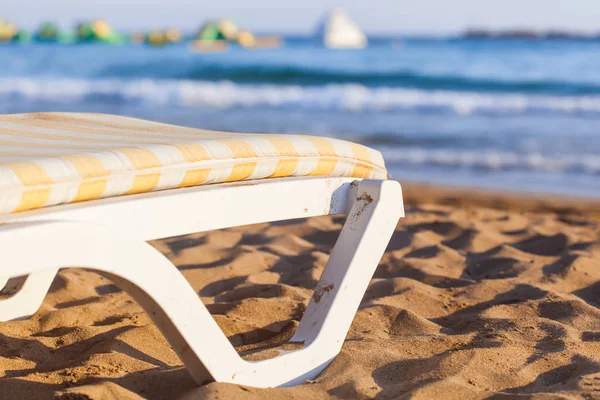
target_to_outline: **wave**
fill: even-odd
[[[68,102],[100,102],[111,104],[145,102],[187,107],[246,108],[256,107],[301,110],[354,112],[381,112],[415,110],[430,112],[448,112],[463,115],[478,113],[507,114],[518,114],[534,112],[549,113],[600,113],[600,96],[561,96],[435,91],[395,88],[373,88],[353,84],[331,85],[316,87],[307,87],[292,85],[241,85],[226,81],[212,82],[177,80],[158,80],[146,79],[129,81],[113,79],[94,80],[80,79],[47,79],[16,78],[12,79],[0,79],[0,101],[27,99],[33,101]]]
[[[579,173],[596,175],[600,174],[600,156],[591,154],[555,154],[525,153],[491,150],[464,151],[456,150],[432,150],[409,148],[389,148],[382,151],[388,167],[398,166],[409,167],[437,167],[446,169],[464,169],[480,171],[506,171],[510,170],[536,172],[573,173]]]
[[[112,65],[99,72],[97,77],[112,79],[126,79],[143,78],[161,80],[170,79],[214,82],[219,81],[229,81],[242,84],[267,84],[311,86],[333,84],[357,84],[369,87],[391,87],[428,90],[474,91],[502,93],[524,93],[581,95],[600,94],[600,84],[589,82],[578,82],[547,79],[529,79],[513,80],[451,75],[429,75],[410,70],[398,71],[357,71],[295,66],[257,65],[233,65],[201,64],[187,60],[162,60],[143,64]]]

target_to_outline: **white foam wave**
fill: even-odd
[[[553,154],[505,152],[494,150],[462,151],[458,150],[432,150],[409,148],[395,148],[382,150],[387,163],[391,165],[425,166],[479,170],[501,171],[506,170],[517,170],[560,173],[569,172],[575,172],[589,174],[600,174],[600,156],[591,154],[576,154],[569,155]]]
[[[0,100],[16,96],[30,99],[56,102],[91,101],[98,97],[105,101],[140,101],[193,107],[198,106],[207,106],[223,108],[250,107],[271,107],[350,111],[387,111],[422,108],[452,112],[463,115],[480,112],[491,113],[521,113],[533,111],[569,113],[583,112],[590,113],[600,113],[600,96],[564,96],[509,94],[499,94],[447,91],[431,91],[396,88],[371,88],[354,84],[341,84],[313,87],[290,85],[241,85],[226,81],[218,82],[175,80],[106,80],[64,79],[2,78],[0,82]]]

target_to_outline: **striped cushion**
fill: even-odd
[[[0,115],[0,214],[15,212],[55,205],[151,191],[242,180],[294,176],[322,176],[385,179],[387,175],[381,153],[363,146],[340,140],[300,135],[274,135],[240,134],[201,130],[108,115],[67,113]]]

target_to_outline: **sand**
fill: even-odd
[[[28,320],[0,323],[0,399],[56,398],[63,399],[227,399],[290,398],[294,399],[400,397],[460,399],[565,398],[600,398],[600,249],[599,236],[600,202],[511,195],[406,184],[407,217],[401,221],[373,279],[338,358],[315,380],[290,389],[257,389],[213,382],[198,388],[152,322],[134,301],[110,282],[88,271],[72,269],[60,272],[41,310]],[[217,231],[154,242],[178,267],[206,303],[214,317],[240,351],[283,340],[293,331],[310,297],[343,221],[341,217],[323,217]]]

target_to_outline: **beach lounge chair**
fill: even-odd
[[[198,384],[213,380],[259,387],[291,386],[315,377],[337,356],[365,291],[403,211],[401,186],[388,178],[380,153],[346,141],[299,135],[255,135],[205,131],[121,117],[92,114],[43,114],[0,115],[0,273],[11,284],[18,280],[23,284],[16,294],[0,302],[0,320],[24,318],[36,312],[59,268],[83,267],[108,278],[132,296],[146,310]],[[304,345],[298,350],[281,351],[277,357],[261,361],[246,361],[238,354],[177,267],[146,241],[168,237],[235,226],[324,215],[347,214],[346,221],[305,313],[291,341]]]

